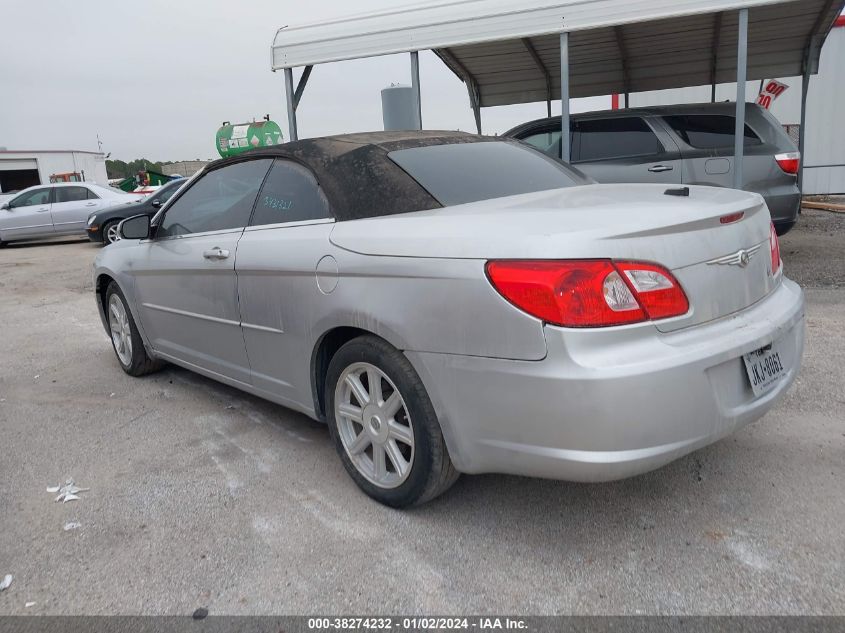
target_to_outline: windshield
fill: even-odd
[[[183,178],[165,184],[159,191],[155,192],[157,199],[164,203],[188,180]]]
[[[138,199],[145,200],[158,199],[163,203],[176,191],[182,183],[186,182],[186,179],[178,179],[174,181],[169,181],[150,192],[145,194]]]
[[[530,147],[512,142],[493,141],[426,146],[389,152],[388,157],[403,169],[444,206],[448,206],[526,193],[589,184],[590,180],[572,168]]]

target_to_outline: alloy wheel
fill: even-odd
[[[106,243],[110,244],[120,240],[121,238],[118,229],[119,223],[113,223],[107,227],[105,237]]]
[[[128,367],[132,362],[132,335],[128,312],[123,303],[117,294],[113,294],[109,301],[109,323],[111,335],[115,351],[120,361],[123,365]]]
[[[352,464],[361,475],[376,486],[387,489],[396,488],[406,480],[412,469],[415,452],[413,426],[405,401],[393,382],[376,366],[366,362],[358,362],[347,367],[341,374],[337,383],[334,402],[336,424],[342,444]]]

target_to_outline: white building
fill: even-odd
[[[180,161],[168,164],[162,166],[162,171],[164,174],[169,176],[178,175],[186,177],[191,177],[211,162],[210,160],[195,160],[191,161]]]
[[[20,190],[30,186],[50,183],[52,178],[56,181],[75,180],[93,182],[108,187],[108,181],[104,154],[96,152],[68,150],[12,150],[0,149],[0,193]]]

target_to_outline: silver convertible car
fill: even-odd
[[[122,369],[137,377],[172,362],[327,423],[341,461],[358,486],[379,502],[398,507],[427,501],[447,489],[461,473],[505,473],[590,482],[614,480],[651,470],[719,439],[764,415],[785,393],[799,370],[804,340],[803,291],[783,275],[777,238],[763,199],[757,194],[719,188],[646,184],[596,185],[569,167],[518,141],[449,132],[389,132],[311,139],[257,150],[212,163],[169,200],[153,219],[142,215],[121,222],[121,240],[98,254],[94,270],[97,305]]]

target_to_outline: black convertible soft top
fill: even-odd
[[[418,183],[388,157],[388,153],[398,150],[434,145],[496,141],[515,142],[511,140],[452,131],[400,131],[347,134],[308,139],[247,151],[234,157],[225,158],[209,163],[207,171],[229,164],[259,157],[280,157],[298,162],[311,169],[329,200],[333,214],[338,221],[388,215],[437,208],[443,206]]]

